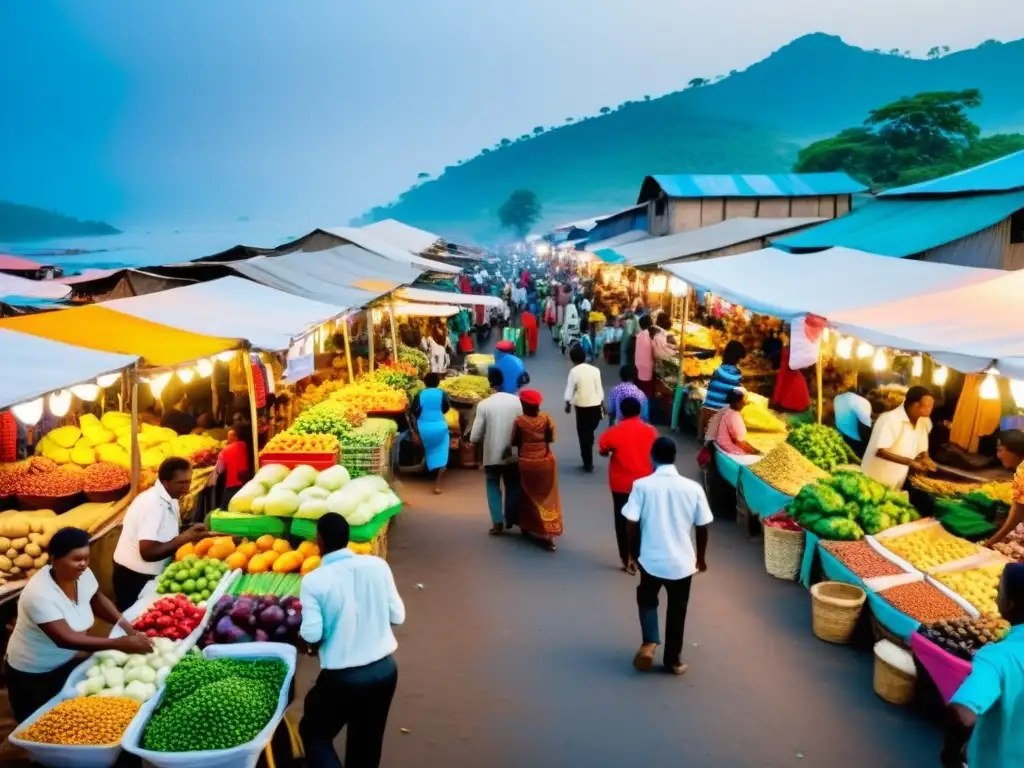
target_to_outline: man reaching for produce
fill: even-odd
[[[198,541],[209,534],[205,525],[196,524],[179,534],[179,500],[190,491],[193,470],[188,460],[180,457],[169,457],[159,465],[157,481],[152,488],[139,494],[131,504],[125,514],[120,537],[113,556],[113,585],[117,609],[124,611],[136,602],[146,583],[160,574],[177,549],[187,543]]]
[[[398,645],[391,626],[404,623],[405,609],[390,568],[384,560],[372,555],[357,555],[347,549],[350,530],[348,522],[340,515],[328,512],[317,521],[317,544],[323,556],[320,567],[303,577],[300,594],[302,609],[301,637],[310,652],[319,655],[321,671],[305,700],[304,713],[299,728],[309,768],[342,768],[332,742],[347,725],[345,765],[371,768],[379,766],[390,707],[397,686],[398,672],[393,656]]]
[[[985,547],[991,547],[995,544],[1002,542],[1020,523],[1024,523],[1024,431],[1018,430],[1006,430],[999,434],[997,444],[997,457],[1006,469],[1016,470],[1012,484],[1012,504],[1007,517],[1001,524],[997,532],[985,543]]]
[[[972,768],[1006,768],[1021,764],[1022,738],[1024,731],[1024,564],[1013,563],[1006,566],[1002,574],[997,601],[1000,614],[1012,625],[1010,632],[1000,642],[987,644],[975,653],[971,673],[953,696],[949,705],[950,722],[942,755],[942,766],[960,768],[965,762]]]
[[[930,417],[934,404],[934,398],[926,387],[914,386],[908,390],[904,403],[898,407],[879,416],[872,431],[862,463],[862,471],[873,479],[895,490],[902,488],[910,469],[920,472],[934,471],[935,465],[928,455],[928,440],[932,425]]]

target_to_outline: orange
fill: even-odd
[[[233,542],[229,539],[226,541],[218,539],[214,546],[209,549],[208,556],[214,559],[220,560],[224,560],[234,553],[235,549]]]
[[[269,570],[270,562],[262,555],[257,555],[248,562],[248,573],[253,574],[266,572]]]
[[[305,558],[315,555],[319,555],[319,551],[317,546],[314,542],[308,541],[302,541],[299,545],[296,551]]]
[[[215,540],[212,538],[205,538],[195,544],[193,553],[198,557],[202,557],[206,556],[209,550],[214,546]]]
[[[276,553],[282,554],[291,550],[291,547],[288,541],[284,539],[276,539],[273,543],[272,548]]]
[[[243,554],[248,558],[250,558],[259,552],[259,548],[257,544],[252,542],[245,542],[237,547],[236,552]]]
[[[269,564],[274,563],[282,554],[274,550],[269,550],[260,554],[260,556]]]
[[[240,569],[244,570],[248,563],[249,559],[245,554],[236,551],[227,557],[225,561],[226,564],[231,570]]]
[[[186,557],[192,555],[194,551],[193,543],[189,542],[179,547],[175,554],[175,561],[182,561]]]
[[[256,543],[260,551],[265,551],[271,549],[275,541],[273,536],[268,534],[261,536],[257,539]]]
[[[315,569],[320,565],[321,559],[319,556],[314,555],[306,558],[303,562],[301,566],[300,572],[303,576]]]

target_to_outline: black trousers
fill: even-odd
[[[623,566],[627,565],[631,556],[636,561],[639,556],[639,527],[637,530],[636,541],[632,552],[630,552],[628,537],[628,522],[621,513],[629,498],[629,493],[612,492],[615,534],[620,560]]]
[[[692,580],[692,576],[676,580],[663,579],[652,575],[640,567],[640,582],[637,587],[637,603],[642,633],[643,643],[660,644],[658,613],[660,591],[664,588],[668,599],[663,660],[666,666],[673,666],[681,662],[686,617]]]
[[[53,670],[42,673],[29,673],[20,671],[14,668],[5,660],[3,664],[9,699],[14,719],[17,723],[21,723],[61,691],[72,672],[85,658],[76,658]]]
[[[115,596],[115,604],[119,611],[123,612],[133,605],[138,599],[143,588],[154,576],[138,573],[117,563],[113,563],[112,579]]]
[[[579,442],[581,458],[585,468],[593,469],[593,450],[595,439],[595,433],[601,421],[601,406],[582,407],[575,407],[576,425]]]
[[[307,764],[311,768],[342,768],[342,763],[334,749],[333,742],[343,728],[347,727],[345,761],[346,768],[378,768],[381,760],[382,748],[390,707],[397,686],[398,670],[393,657],[389,656],[377,662],[365,666],[339,670],[322,670],[316,682],[305,698],[304,714],[299,726]]]

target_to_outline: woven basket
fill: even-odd
[[[907,641],[894,634],[878,621],[874,615],[870,615],[870,622],[875,642],[884,639],[905,650],[911,651],[911,649]]]
[[[887,702],[896,705],[906,705],[910,703],[914,696],[916,685],[916,676],[912,676],[888,663],[875,653],[873,680],[873,686],[877,695]]]
[[[811,586],[812,608],[812,627],[814,635],[823,641],[840,644],[849,643],[856,627],[866,599],[866,593],[860,587],[832,581],[826,581]]]
[[[800,572],[804,551],[806,537],[804,531],[789,531],[769,525],[763,526],[765,567],[768,574],[780,579],[794,581]]]

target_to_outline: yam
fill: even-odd
[[[42,553],[42,549],[38,544],[32,543],[28,543],[24,548],[25,554],[30,556],[33,558],[38,558]]]
[[[11,548],[11,542],[8,538],[0,536],[0,551],[6,551]]]
[[[49,562],[48,553],[44,552],[33,561],[34,567],[38,569],[46,566]]]
[[[12,548],[5,551],[5,556],[13,560],[15,558],[19,555],[19,551]]]
[[[26,537],[19,537],[21,538],[11,539],[11,548],[20,552],[29,544],[29,539]]]
[[[7,572],[13,567],[13,563],[11,559],[5,556],[0,556],[0,571]]]
[[[22,554],[14,559],[14,566],[18,567],[22,569],[27,569],[33,567],[33,558],[26,554]]]

